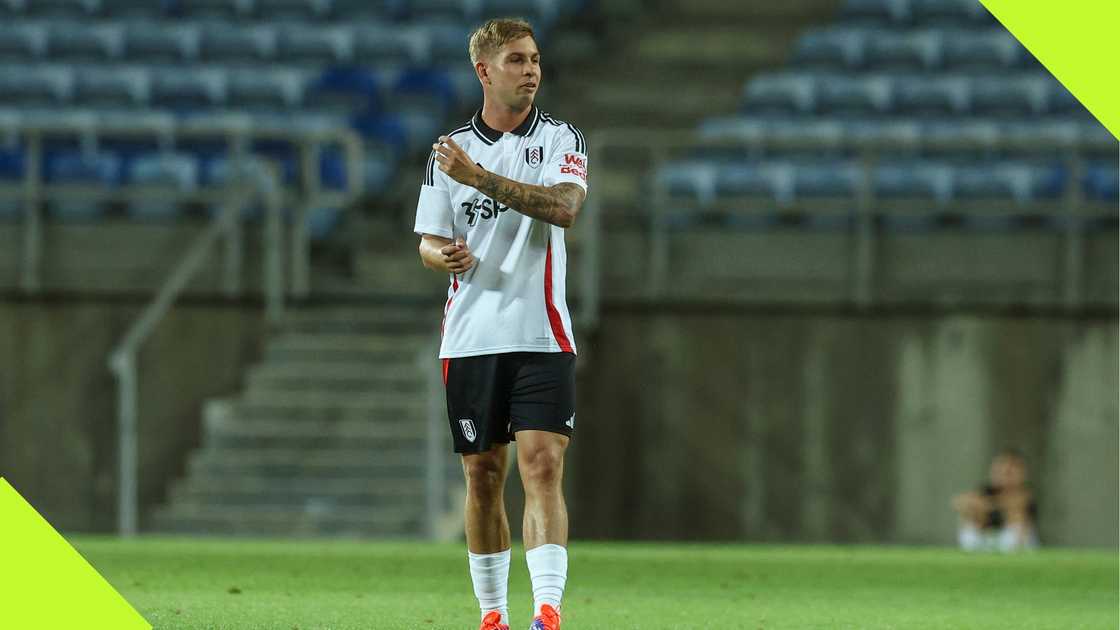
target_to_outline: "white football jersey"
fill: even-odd
[[[511,274],[499,269],[511,249],[523,215],[470,187],[458,183],[439,170],[434,151],[428,162],[416,212],[415,232],[453,239],[463,237],[476,259],[476,265],[465,274],[451,275],[445,311],[440,359],[513,352],[576,352],[571,319],[565,300],[566,260],[564,229],[533,219],[528,239]],[[552,118],[534,107],[522,124],[507,134],[486,126],[479,111],[467,124],[447,134],[476,162],[487,170],[518,182],[546,186],[569,182],[587,189],[587,150],[583,134],[572,125]]]

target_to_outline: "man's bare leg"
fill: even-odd
[[[559,610],[566,581],[567,565],[568,517],[562,489],[564,455],[570,439],[565,435],[544,431],[519,431],[517,435],[519,469],[525,493],[525,511],[523,523],[523,537],[526,549],[526,557],[534,592],[534,615],[543,615],[545,605]]]
[[[467,491],[465,505],[465,530],[468,547],[468,557],[473,585],[483,618],[494,610],[501,614],[501,622],[508,625],[508,578],[510,562],[510,531],[504,503],[503,493],[508,467],[508,445],[497,445],[488,452],[464,455],[462,459]]]

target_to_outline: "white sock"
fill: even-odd
[[[553,544],[546,544],[527,551],[526,558],[532,584],[534,596],[534,616],[539,616],[542,604],[549,604],[559,611],[566,581],[567,567],[567,552],[565,547]]]
[[[479,602],[482,617],[492,610],[500,611],[503,624],[509,624],[507,593],[511,551],[508,549],[497,553],[489,554],[476,554],[468,552],[470,570],[475,594]]]

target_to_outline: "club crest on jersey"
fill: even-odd
[[[538,168],[543,160],[543,146],[532,146],[525,149],[525,162],[532,168]]]
[[[465,418],[459,420],[459,422],[464,438],[473,443],[476,438],[476,432],[473,420]]]

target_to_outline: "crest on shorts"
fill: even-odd
[[[543,145],[539,145],[526,148],[525,153],[525,159],[527,164],[532,168],[538,168],[543,159]]]
[[[476,432],[473,420],[465,418],[459,420],[459,422],[463,435],[468,441],[473,443],[476,438]]]

